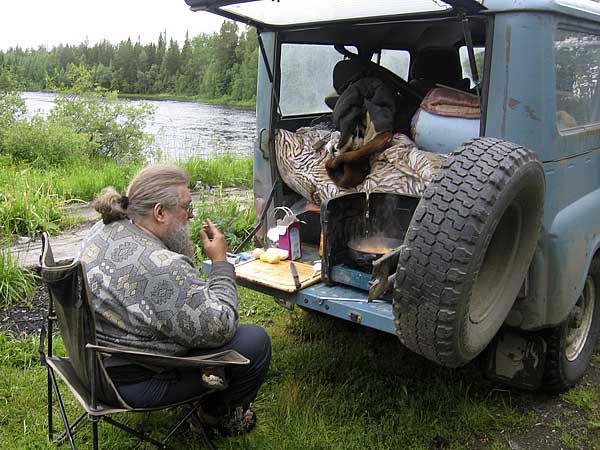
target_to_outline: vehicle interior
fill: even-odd
[[[279,88],[278,103],[273,105],[275,109],[275,149],[279,174],[283,180],[282,197],[275,203],[291,207],[305,223],[302,227],[303,244],[319,245],[325,202],[346,193],[390,193],[374,208],[381,213],[389,203],[397,204],[406,226],[427,183],[442,163],[443,153],[450,153],[457,145],[479,134],[485,87],[481,80],[485,80],[483,54],[490,26],[487,19],[476,17],[463,21],[456,17],[419,20],[366,24],[320,26],[309,29],[287,30],[279,32],[278,70],[273,71]],[[339,118],[338,108],[348,90],[365,78],[381,80],[393,97],[394,114],[393,131],[406,137],[401,142],[394,136],[389,153],[376,160],[371,156],[369,174],[362,184],[341,187],[333,183],[331,171],[325,173],[322,165],[335,154],[334,144],[327,143],[332,131],[344,121]],[[458,93],[460,110],[464,105],[461,94],[472,103],[475,113],[467,117],[438,117],[429,121],[415,120],[424,98],[435,88],[441,86],[447,91]],[[352,97],[349,101],[352,105],[350,114],[364,114],[367,102],[383,104],[381,98],[362,101]],[[355,221],[342,213],[346,208],[336,206],[329,202],[341,224]],[[421,134],[431,141],[442,142],[442,146],[425,148],[428,139],[419,139],[414,133],[419,127],[427,129]],[[467,42],[475,49],[478,75],[473,76]],[[329,230],[325,234],[347,236],[359,234],[364,231],[340,231],[340,224],[336,231]],[[408,148],[412,149],[407,161],[387,163]],[[402,239],[405,226],[397,231],[381,230],[386,235]],[[334,254],[343,254],[348,242],[329,245],[337,248]],[[407,162],[416,159],[427,159],[417,168]],[[406,172],[418,172],[407,181]],[[401,151],[391,154],[398,147]]]
[[[424,94],[437,83],[450,87],[475,93],[474,87],[466,78],[472,75],[466,48],[466,32],[470,33],[473,49],[484,50],[489,27],[487,18],[473,17],[466,24],[458,18],[444,18],[424,21],[422,20],[350,25],[335,25],[280,32],[279,37],[282,47],[279,76],[281,103],[288,96],[303,96],[302,91],[286,92],[285,48],[293,46],[321,46],[336,50],[337,61],[350,60],[362,63],[352,66],[357,70],[362,65],[388,80],[403,97],[405,107],[409,110],[417,107]],[[323,97],[321,114],[283,111],[277,127],[292,131],[330,112]],[[385,67],[384,54],[405,52],[408,69],[404,74],[401,67]],[[329,94],[334,92],[336,72],[323,68],[323,72],[310,74],[329,82]],[[479,80],[484,79],[483,73],[479,73]],[[408,129],[408,124],[404,123],[402,129]],[[345,73],[348,78],[353,74]],[[297,66],[294,70],[303,70]]]

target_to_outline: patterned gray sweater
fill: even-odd
[[[238,300],[233,266],[226,262],[214,262],[208,282],[200,278],[198,271],[188,257],[168,250],[163,242],[126,220],[121,220],[105,225],[101,222],[96,223],[83,242],[79,258],[84,262],[92,292],[97,324],[97,337],[100,344],[175,355],[184,353],[191,348],[213,348],[226,344],[234,335],[238,325]]]

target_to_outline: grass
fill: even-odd
[[[37,276],[30,271],[20,268],[16,261],[12,257],[9,248],[0,244],[0,308],[9,307],[16,303],[30,300],[35,289]]]
[[[482,437],[523,430],[533,424],[533,415],[511,407],[510,397],[482,378],[472,366],[458,370],[445,369],[428,362],[402,348],[396,337],[300,310],[289,312],[276,305],[272,298],[241,288],[240,317],[242,322],[259,324],[266,328],[272,339],[273,357],[268,377],[254,405],[259,417],[259,425],[255,431],[244,437],[218,440],[218,447],[224,449],[271,449],[284,450],[349,449],[420,449],[441,448],[455,450],[468,448]],[[45,412],[45,371],[37,359],[37,341],[31,337],[20,339],[0,334],[0,428],[0,448],[8,450],[26,448],[52,448],[46,443]],[[146,448],[119,431],[102,425],[103,448],[120,449]],[[147,428],[156,436],[165,431],[170,422],[163,412],[150,415]],[[174,448],[200,449],[199,440],[187,431],[176,435]],[[90,446],[90,434],[86,430],[78,439],[84,449]],[[76,405],[70,395],[65,395],[71,415],[75,414]],[[128,417],[129,424],[140,424],[145,415]]]
[[[210,159],[192,158],[179,164],[188,172],[193,189],[196,184],[225,187],[234,186],[252,188],[252,179],[253,163],[251,157],[243,158],[225,155]]]
[[[561,431],[561,442],[565,449],[596,448],[600,448],[600,408],[598,388],[596,385],[580,384],[559,396],[562,400],[573,407],[573,411],[564,412],[565,418],[568,414],[573,418],[568,427],[561,425],[558,427]],[[595,355],[592,364],[596,364],[600,355],[600,351]]]
[[[67,202],[92,200],[104,186],[113,186],[122,193],[131,179],[142,166],[136,162],[122,163],[112,160],[98,159],[62,167],[49,167],[45,169],[37,169],[29,166],[8,164],[0,164],[0,234],[5,236],[20,235],[34,236],[44,231],[53,234],[73,224],[73,220],[65,216],[63,207]],[[217,185],[222,187],[237,186],[250,187],[252,182],[252,160],[248,158],[237,158],[229,156],[222,156],[207,160],[194,159],[180,164],[190,173],[190,187],[194,188],[197,181],[201,180],[203,184]]]
[[[215,195],[205,194],[195,205],[196,210],[195,217],[191,222],[190,227],[190,233],[195,244],[199,262],[205,258],[199,238],[199,232],[202,226],[203,219],[210,218],[223,234],[228,244],[228,248],[232,251],[238,246],[253,228],[255,224],[255,211],[250,197],[246,200],[224,196],[220,191]]]
[[[572,389],[562,394],[561,395],[561,399],[569,403],[582,410],[589,411],[593,411],[598,409],[598,393],[594,386],[577,386]]]
[[[46,230],[52,234],[59,230],[65,219],[65,214],[61,211],[62,199],[54,193],[49,185],[42,181],[38,183],[30,179],[27,172],[16,172],[11,181],[8,176],[0,192],[0,235],[8,236],[15,235],[25,235],[32,236]]]

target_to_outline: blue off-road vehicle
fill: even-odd
[[[481,354],[490,376],[522,387],[560,389],[569,388],[581,378],[594,353],[600,329],[600,3],[586,0],[421,0],[352,2],[340,0],[269,1],[185,0],[192,10],[205,10],[257,27],[260,47],[257,100],[257,134],[254,153],[254,190],[256,211],[260,219],[259,239],[281,235],[287,247],[296,246],[295,262],[264,263],[257,259],[238,263],[239,282],[272,295],[288,306],[296,305],[398,335],[402,343],[415,352],[446,367],[462,366]],[[298,242],[289,242],[293,228]]]

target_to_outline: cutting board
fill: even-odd
[[[299,290],[295,285],[290,269],[290,260],[281,261],[276,264],[272,264],[264,262],[259,259],[248,260],[235,265],[236,276],[240,279],[287,292],[295,292]],[[311,278],[313,274],[313,267],[309,264],[294,262],[301,285],[301,289],[319,282],[321,278],[319,271]]]

